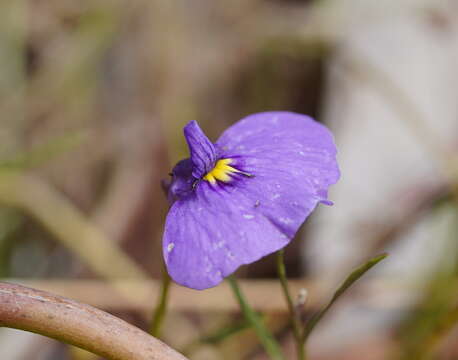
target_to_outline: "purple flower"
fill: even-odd
[[[166,220],[163,242],[163,253],[169,274],[179,284],[196,289],[203,289],[215,286],[242,265],[251,263],[286,246],[296,233],[301,225],[319,202],[331,204],[327,199],[327,188],[338,181],[339,174],[333,137],[327,128],[307,116],[289,112],[267,112],[251,115],[241,120],[225,131],[215,144],[208,139],[194,120],[184,127],[184,134],[190,150],[190,157],[177,163],[172,172],[173,178],[168,190],[169,200],[172,204]]]

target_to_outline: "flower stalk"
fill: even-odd
[[[285,264],[284,259],[284,249],[282,249],[277,252],[277,270],[280,282],[285,299],[287,304],[296,345],[297,352],[297,356],[298,360],[305,360],[305,350],[302,331],[303,327],[299,312],[297,308],[294,304],[289,290]]]
[[[171,279],[166,270],[164,268],[161,290],[160,299],[159,297],[158,303],[154,311],[152,318],[150,329],[150,334],[155,337],[159,337],[162,325],[164,321],[167,309],[168,296],[171,283]]]

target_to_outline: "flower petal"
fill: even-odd
[[[340,174],[336,159],[336,149],[332,134],[327,128],[306,115],[288,112],[267,112],[251,115],[241,120],[225,131],[218,140],[216,146],[221,149],[223,157],[234,157],[244,171],[251,173],[262,182],[257,182],[250,188],[262,188],[262,192],[271,194],[276,199],[280,199],[281,195],[290,194],[298,200],[302,200],[304,196],[314,196],[318,201],[328,204],[332,204],[327,198],[328,187],[338,181]]]
[[[232,182],[211,184],[204,181],[200,182],[191,196],[175,202],[168,215],[164,235],[164,256],[169,273],[176,282],[195,289],[203,289],[217,285],[222,279],[236,270],[240,265],[250,263],[283,247],[292,239],[303,222],[319,202],[327,202],[327,188],[339,179],[339,170],[335,159],[336,150],[331,133],[323,126],[307,116],[286,112],[269,112],[249,116],[241,120],[226,131],[217,142],[218,157],[232,159],[231,165],[254,176],[236,175]]]
[[[194,165],[194,167],[192,175],[197,178],[200,178],[209,172],[214,166],[216,159],[216,150],[214,146],[200,128],[196,121],[192,120],[184,127],[184,135],[188,144],[189,150],[190,150],[191,160]]]
[[[267,219],[256,211],[256,203],[239,192],[236,187],[218,188],[206,182],[201,182],[196,190],[195,195],[183,200],[176,201],[170,210],[166,222],[163,243],[163,253],[168,272],[175,282],[194,289],[204,289],[215,286],[232,273],[241,265],[253,262],[266,255],[284,247],[290,239]]]

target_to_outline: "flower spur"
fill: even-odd
[[[327,199],[327,189],[339,179],[339,171],[336,159],[336,149],[332,135],[327,128],[307,116],[289,112],[266,112],[248,116],[227,129],[214,145],[193,120],[184,127],[184,134],[190,150],[190,157],[177,163],[172,172],[172,180],[168,188],[168,196],[171,206],[166,221],[163,239],[163,253],[168,272],[175,282],[194,289],[203,289],[215,286],[242,265],[251,263],[286,246],[319,202],[331,204]]]

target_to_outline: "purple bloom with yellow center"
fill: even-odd
[[[307,116],[289,112],[265,112],[248,116],[228,128],[214,144],[209,140],[194,120],[184,127],[184,134],[190,150],[190,157],[177,163],[172,172],[172,180],[168,188],[168,195],[171,207],[166,220],[163,242],[163,253],[168,272],[175,282],[194,289],[205,289],[215,286],[242,265],[251,263],[286,246],[318,203],[332,204],[326,199],[329,186],[337,182],[339,174],[333,137],[328,129]]]

